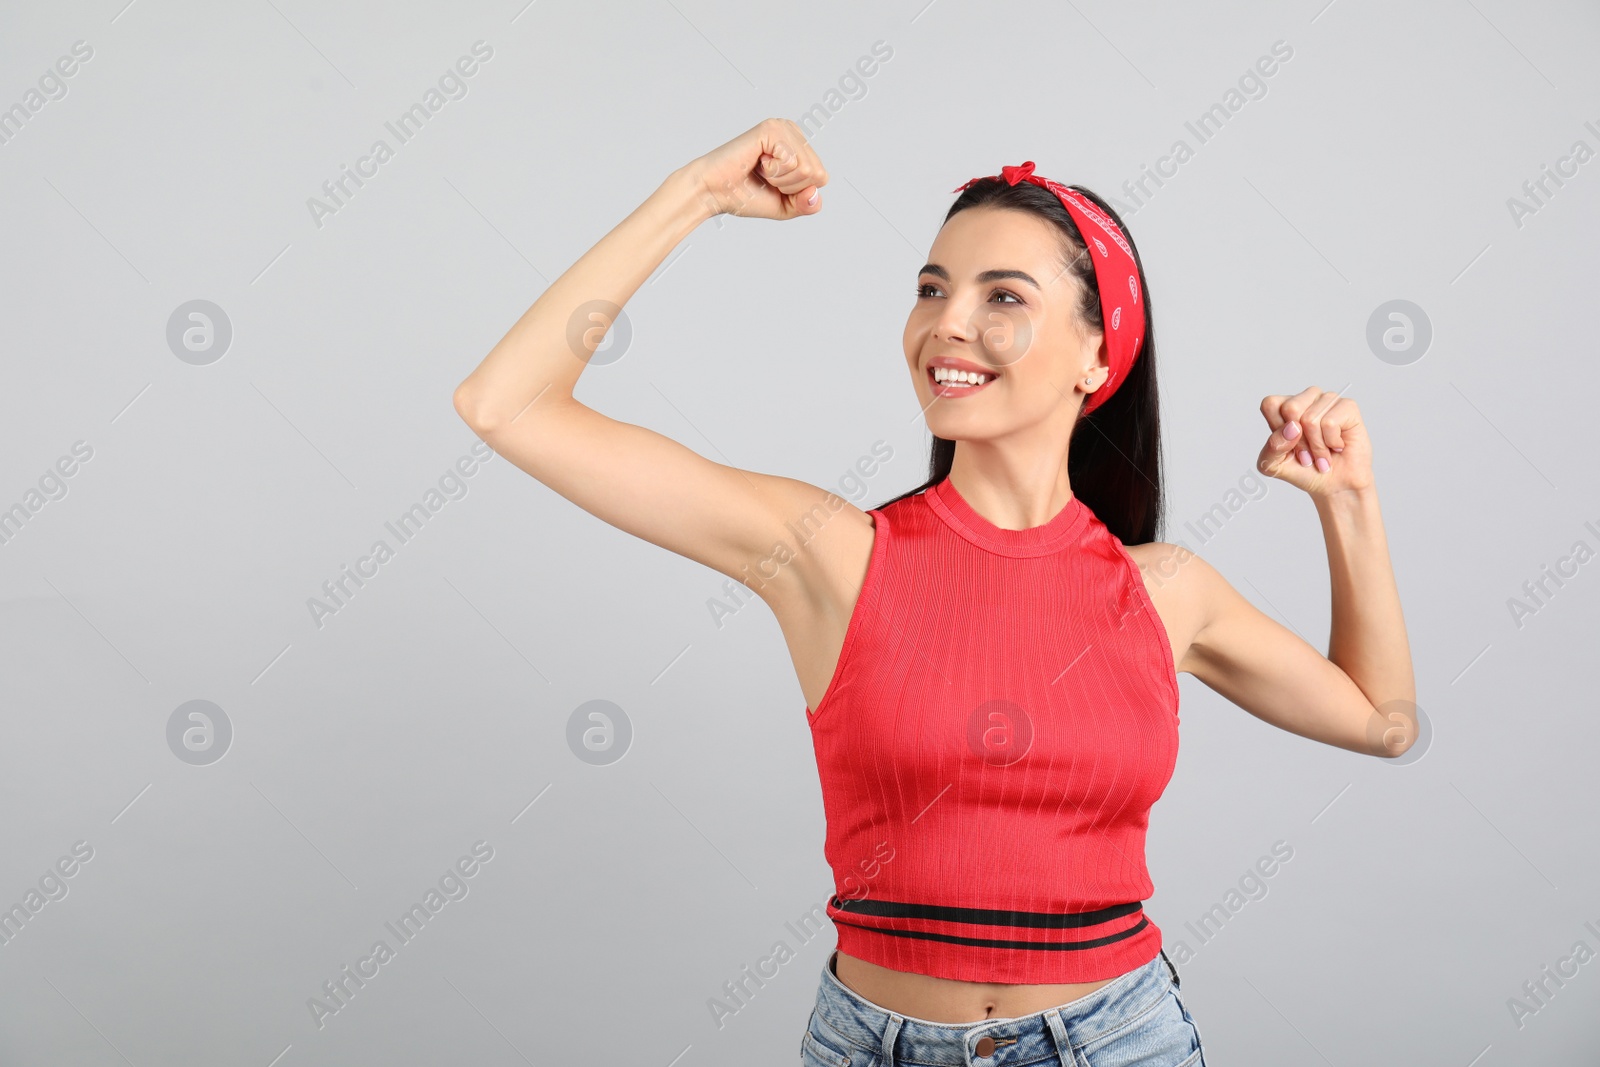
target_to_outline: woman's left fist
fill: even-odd
[[[1259,456],[1257,466],[1260,471],[1302,489],[1315,496],[1329,496],[1345,490],[1365,490],[1372,485],[1370,444],[1355,401],[1311,386],[1294,396],[1275,395],[1264,398],[1259,409],[1272,431]]]

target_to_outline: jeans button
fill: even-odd
[[[974,1050],[976,1055],[980,1057],[988,1057],[994,1054],[995,1046],[995,1042],[992,1037],[985,1035],[978,1040]]]

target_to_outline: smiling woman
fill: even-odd
[[[542,294],[455,392],[456,411],[503,457],[602,520],[741,581],[802,516],[819,516],[789,561],[754,588],[778,618],[801,686],[821,782],[834,891],[825,911],[839,934],[798,1049],[804,1063],[847,1067],[976,1063],[1196,1067],[1205,1057],[1160,930],[1142,906],[1154,891],[1144,859],[1147,816],[1171,778],[1178,753],[1179,673],[1188,673],[1263,721],[1324,743],[1375,756],[1399,756],[1416,736],[1410,656],[1372,482],[1369,444],[1354,403],[1316,388],[1260,402],[1270,432],[1256,468],[1310,494],[1323,521],[1334,597],[1329,657],[1254,607],[1194,553],[1156,540],[1163,505],[1153,324],[1143,264],[1118,215],[1094,193],[1034,175],[1031,161],[965,184],[934,239],[903,334],[904,358],[933,443],[927,482],[867,511],[804,481],[716,464],[657,432],[609,419],[572,398],[603,331],[568,329],[589,307],[621,307],[692,229],[719,213],[782,221],[819,213],[828,172],[793,122],[770,119],[678,170]],[[862,862],[892,854],[864,883]]]
[[[1025,353],[1031,345],[1032,337],[1031,321],[1026,314],[994,316],[983,333],[986,349],[996,355],[996,363],[984,365],[957,356],[943,355],[928,359],[926,366],[934,394],[940,396],[962,396],[1000,375],[1005,355]],[[931,262],[921,268],[915,294],[919,302],[938,293],[940,283],[949,284],[950,274],[944,267]],[[980,272],[974,280],[979,285],[1009,281],[1023,282],[1037,292],[1042,290],[1039,282],[1026,272],[1013,269],[993,269]],[[995,295],[1006,299],[997,302],[1026,311],[1026,303],[1012,292],[999,288]]]

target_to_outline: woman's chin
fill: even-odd
[[[969,440],[984,439],[994,436],[977,420],[969,417],[955,416],[930,417],[925,414],[925,425],[934,436],[947,440]]]

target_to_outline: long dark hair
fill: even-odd
[[[1068,186],[1095,204],[1119,225],[1134,251],[1145,308],[1146,330],[1142,346],[1127,379],[1093,413],[1081,415],[1069,438],[1068,470],[1073,492],[1123,544],[1142,544],[1157,540],[1163,520],[1164,500],[1161,466],[1155,335],[1149,287],[1136,245],[1125,223],[1103,199],[1081,185]],[[1065,237],[1067,269],[1080,281],[1083,295],[1078,311],[1086,325],[1104,331],[1104,319],[1092,261],[1084,254],[1085,242],[1073,219],[1054,194],[1028,181],[1009,185],[998,177],[979,181],[965,190],[949,209],[945,221],[964,209],[985,206],[1025,211],[1053,222]],[[951,471],[956,442],[933,436],[928,481],[883,503],[879,508],[922,492],[944,480]]]

